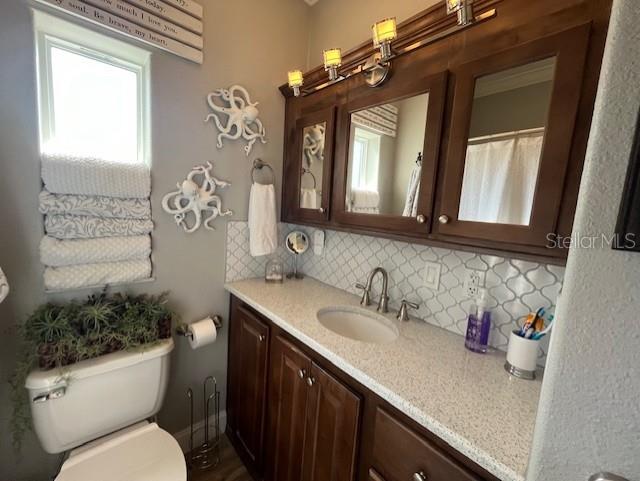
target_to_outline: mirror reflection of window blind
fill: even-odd
[[[203,7],[192,0],[36,0],[41,3],[107,28],[192,61],[201,64],[203,63]]]

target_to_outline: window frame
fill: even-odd
[[[40,152],[55,135],[54,116],[55,111],[53,89],[53,78],[51,56],[51,48],[56,48],[116,67],[125,69],[135,74],[137,79],[137,163],[151,164],[150,119],[150,52],[113,38],[106,33],[99,33],[49,14],[33,9],[36,54]]]

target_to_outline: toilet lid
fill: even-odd
[[[160,428],[154,423],[145,423],[134,429],[128,429],[107,438],[85,449],[80,449],[73,453],[63,465],[56,481],[187,481],[186,464],[178,442],[168,433]]]

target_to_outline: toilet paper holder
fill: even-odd
[[[189,338],[193,336],[191,332],[188,331],[188,324],[183,323],[177,327],[175,331],[177,335]],[[211,317],[213,321],[215,326],[218,330],[222,328],[223,324],[222,318],[219,314]]]

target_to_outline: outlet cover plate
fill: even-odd
[[[434,262],[426,262],[423,275],[423,282],[424,286],[433,290],[438,290],[439,286],[441,271],[441,264]]]
[[[464,288],[466,296],[469,298],[477,297],[481,288],[483,288],[485,284],[485,277],[486,273],[483,271],[467,269],[465,276]]]

